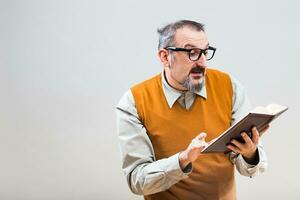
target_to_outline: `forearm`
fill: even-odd
[[[236,169],[238,170],[241,175],[251,177],[259,175],[259,174],[264,172],[267,168],[267,158],[266,154],[261,145],[259,145],[258,148],[258,162],[256,165],[252,165],[246,162],[242,155],[239,154],[236,158],[230,160],[236,165]]]
[[[178,153],[168,158],[159,160],[149,163],[143,163],[136,166],[130,173],[126,174],[127,178],[128,184],[132,192],[139,195],[147,195],[157,193],[166,190],[181,180],[188,177],[188,175],[191,171],[190,167],[186,172],[182,171],[180,167],[178,157]]]
[[[152,144],[147,134],[147,131],[139,119],[132,95],[129,91],[122,99],[117,107],[117,122],[119,139],[122,156],[122,168],[130,188],[133,193],[141,195],[147,195],[166,190],[174,184],[186,177],[191,172],[191,168],[184,172],[180,168],[178,154],[176,154],[168,158],[156,160]]]

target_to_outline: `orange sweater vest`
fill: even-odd
[[[169,157],[187,148],[192,139],[201,132],[207,133],[206,142],[218,136],[230,126],[232,107],[232,87],[230,77],[226,74],[216,70],[208,69],[206,75],[206,83],[207,99],[197,96],[191,108],[186,110],[176,101],[172,108],[170,109],[166,100],[162,87],[161,75],[158,75],[135,86],[131,89],[140,119],[145,127],[154,149],[156,160]],[[165,191],[146,196],[145,199],[150,200],[205,200],[231,200],[236,199],[236,194],[234,172],[234,167],[227,157],[221,153],[201,155],[193,164],[193,170],[189,177],[182,180]]]

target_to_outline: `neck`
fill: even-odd
[[[182,86],[182,83],[181,83],[175,79],[172,78],[170,74],[169,70],[164,70],[163,73],[165,79],[168,85],[174,89],[179,91],[181,92],[185,92],[188,90]]]

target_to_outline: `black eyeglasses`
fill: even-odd
[[[215,54],[216,48],[210,46],[206,49],[194,48],[189,49],[173,47],[169,47],[165,48],[168,50],[175,51],[181,51],[188,52],[189,58],[192,61],[196,61],[200,58],[203,53],[206,58],[206,60],[211,60]]]

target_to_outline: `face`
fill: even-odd
[[[206,59],[202,54],[198,61],[191,61],[189,58],[188,52],[178,51],[167,51],[167,62],[164,63],[166,75],[169,84],[176,89],[180,90],[184,90],[199,91],[203,85],[205,74],[205,70],[207,66]],[[195,48],[206,49],[208,46],[208,40],[204,32],[195,30],[188,27],[184,27],[176,31],[175,38],[175,47],[186,48],[186,49]]]

